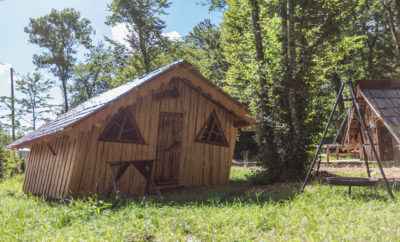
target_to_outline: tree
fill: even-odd
[[[2,128],[1,126],[0,129],[0,180],[6,177],[6,162],[8,157],[8,153],[6,149],[5,150],[5,146],[11,142],[11,137],[8,135],[6,133]]]
[[[384,12],[386,13],[384,17],[386,21],[388,29],[389,29],[392,36],[392,41],[393,41],[397,56],[399,57],[400,55],[400,1],[394,0],[381,0],[381,3],[383,7]]]
[[[203,6],[204,5],[209,7],[209,11],[221,10],[225,10],[227,4],[226,0],[204,0],[201,2]]]
[[[353,12],[352,24],[346,27],[346,36],[357,35],[364,36],[364,45],[352,54],[357,57],[347,61],[357,67],[355,73],[359,78],[376,79],[397,79],[400,77],[399,68],[399,50],[400,26],[396,21],[400,15],[398,5],[398,1],[380,1],[366,0],[359,3]]]
[[[86,61],[78,65],[74,68],[74,73],[73,77],[74,81],[70,87],[71,97],[71,103],[73,107],[93,97],[98,94],[107,90],[110,88],[112,79],[114,75],[114,71],[115,63],[114,56],[109,48],[105,48],[103,44],[99,44],[98,46],[91,48],[89,53],[86,56]]]
[[[7,134],[7,132],[0,127],[0,180],[4,178],[8,178],[16,174],[20,174],[24,171],[25,167],[24,161],[19,157],[18,156],[15,151],[7,149],[6,150],[6,145],[11,144],[9,143],[13,141],[11,136]]]
[[[150,72],[156,66],[155,61],[156,57],[160,53],[160,49],[165,48],[167,39],[162,34],[162,32],[165,27],[165,22],[159,17],[166,14],[165,9],[169,7],[170,3],[166,0],[138,0],[134,1],[126,0],[113,0],[109,7],[111,14],[107,19],[106,23],[112,26],[119,24],[125,25],[129,31],[129,34],[126,40],[129,44],[129,51],[133,59],[131,64],[136,64],[139,74]]]
[[[280,0],[280,6],[281,30],[279,34],[281,46],[280,58],[280,74],[275,78],[274,87],[278,101],[273,105],[279,107],[275,111],[277,120],[280,126],[276,131],[279,138],[281,162],[281,167],[278,171],[278,180],[288,180],[300,178],[304,175],[307,162],[307,152],[313,136],[318,130],[317,126],[313,126],[313,119],[318,117],[313,114],[315,108],[314,104],[325,98],[318,93],[325,84],[327,79],[316,64],[326,57],[326,49],[337,46],[341,39],[337,35],[342,33],[342,28],[348,24],[351,14],[349,10],[354,8],[354,4],[346,2]],[[337,59],[338,62],[330,64],[343,67],[340,63],[341,59]],[[342,50],[345,56],[348,51]],[[357,37],[350,40],[357,41]],[[317,93],[317,95],[310,95],[310,93]]]
[[[33,57],[33,62],[38,68],[42,68],[50,70],[52,74],[60,80],[64,101],[64,112],[67,112],[69,108],[67,88],[69,79],[71,78],[76,60],[76,55],[78,48],[82,47],[86,48],[90,48],[92,44],[91,35],[94,32],[88,19],[82,18],[79,12],[71,8],[67,8],[59,11],[54,9],[47,15],[36,18],[31,18],[29,25],[25,28],[25,32],[29,34],[29,39],[30,43],[35,44],[42,48],[43,52],[39,55],[35,54]]]
[[[335,93],[331,91],[342,78],[350,66],[346,60],[357,63],[358,53],[355,59],[351,54],[360,52],[364,38],[358,33],[348,35],[355,7],[358,12],[360,7],[353,2],[333,1],[301,1],[285,0],[264,2],[249,0],[227,0],[222,25],[222,43],[224,54],[229,66],[226,75],[226,90],[243,102],[249,104],[253,113],[257,115],[259,124],[258,135],[259,139],[262,162],[265,168],[264,181],[296,180],[304,175],[307,159],[307,151],[319,135],[324,121],[329,111],[330,103],[334,100]],[[276,147],[277,156],[266,152],[266,142]],[[273,131],[265,131],[264,124],[268,126]],[[336,75],[336,82],[332,77]]]
[[[306,85],[305,78],[296,73],[300,68],[297,62],[298,58],[298,50],[296,47],[300,33],[295,30],[295,2],[292,0],[282,0],[281,3],[281,50],[281,65],[282,73],[280,81],[275,91],[278,95],[279,105],[281,109],[278,114],[279,120],[283,125],[283,129],[278,131],[281,140],[279,143],[285,147],[281,151],[281,166],[276,171],[276,179],[290,179],[290,177],[300,177],[304,174],[307,157],[306,153],[307,143],[306,125],[305,125],[307,108],[306,103],[308,93]],[[300,64],[308,65],[308,63],[302,63]]]
[[[261,159],[269,164],[270,179],[275,180],[278,173],[272,174],[271,171],[275,172],[276,164],[280,165],[279,156],[275,141],[275,136],[271,116],[270,101],[269,94],[268,75],[269,63],[268,63],[264,53],[262,32],[260,22],[260,8],[257,0],[249,0],[251,11],[251,21],[254,38],[255,51],[256,71],[259,88],[260,88],[257,108],[258,114],[258,142],[261,148],[262,153],[261,155]]]
[[[0,114],[1,112],[0,119],[0,129],[7,132],[12,133],[12,110],[11,97],[7,96],[0,96]],[[22,130],[21,119],[19,115],[19,105],[15,105],[14,108],[15,115],[15,119],[14,128],[17,136],[21,136]]]
[[[210,20],[206,19],[195,26],[185,39],[186,46],[182,46],[185,50],[185,57],[192,63],[199,68],[202,74],[219,86],[223,88],[225,79],[225,74],[229,67],[227,62],[224,57],[221,42],[221,32],[219,27],[212,24]]]
[[[30,125],[29,129],[35,130],[39,122],[48,120],[48,114],[54,111],[54,105],[51,105],[50,103],[52,99],[50,95],[50,91],[53,85],[52,81],[43,78],[41,74],[37,72],[33,72],[35,73],[25,75],[22,79],[17,80],[16,84],[16,90],[22,95],[16,99],[20,107],[19,112],[20,112],[19,116],[21,117],[26,115],[30,115]]]

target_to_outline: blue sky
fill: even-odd
[[[123,39],[124,30],[122,26],[112,29],[108,26],[104,24],[105,19],[108,14],[106,5],[112,0],[2,0],[0,4],[0,96],[9,94],[9,75],[8,71],[10,64],[18,73],[23,74],[33,71],[32,56],[35,53],[39,53],[39,49],[28,43],[28,38],[23,29],[29,23],[29,18],[41,16],[49,13],[52,8],[59,9],[70,7],[74,8],[81,12],[82,16],[89,19],[96,31],[95,40],[102,40],[104,36],[112,37],[116,39]],[[172,4],[168,11],[168,15],[163,17],[167,25],[166,34],[173,37],[185,36],[197,23],[206,18],[210,18],[214,23],[218,23],[221,19],[221,13],[209,13],[207,7],[199,4],[200,0],[171,0]]]

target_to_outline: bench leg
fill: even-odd
[[[350,196],[351,194],[351,186],[349,186],[348,193]]]

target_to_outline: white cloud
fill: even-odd
[[[125,45],[127,47],[129,47],[129,44],[126,39],[129,33],[128,27],[124,24],[118,24],[114,26],[113,26],[111,30],[111,39],[117,42],[118,43]]]
[[[129,32],[128,28],[126,24],[118,24],[114,26],[113,26],[111,30],[111,39],[117,42],[118,43],[122,44],[128,48],[130,48],[128,41],[126,40],[129,34]],[[172,41],[178,41],[182,40],[182,36],[179,32],[175,31],[171,31],[171,32],[162,33],[162,35]]]
[[[162,34],[163,36],[168,38],[169,40],[174,41],[178,41],[182,40],[182,36],[179,32],[175,31],[170,31],[172,32],[167,32]]]

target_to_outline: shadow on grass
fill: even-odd
[[[350,197],[354,200],[360,201],[367,202],[374,200],[387,201],[391,201],[391,197],[390,199],[389,195],[383,195],[378,193],[366,192],[361,192],[363,193],[351,194]]]
[[[140,206],[182,206],[207,206],[214,207],[223,206],[263,204],[270,202],[281,202],[290,200],[298,194],[300,186],[298,183],[284,183],[268,185],[254,185],[244,178],[232,179],[228,185],[219,186],[180,188],[175,190],[165,191],[160,195],[152,195],[145,197],[136,197],[124,198],[93,196],[84,198],[60,200],[47,198],[24,193],[20,191],[12,190],[0,193],[1,196],[40,201],[47,203],[48,206],[55,207],[62,205],[67,205],[74,201],[87,201],[95,206],[100,205],[109,204],[105,207],[117,210],[133,204]]]
[[[96,207],[104,207],[104,209],[118,210],[133,205],[147,207],[145,206],[161,207],[165,206],[172,207],[198,206],[207,207],[241,206],[262,205],[266,203],[276,203],[290,201],[300,194],[301,182],[285,183],[280,183],[269,185],[256,185],[252,184],[245,178],[242,177],[238,179],[232,179],[228,185],[220,186],[183,188],[162,192],[161,196],[154,195],[145,197],[127,198],[104,197],[96,196],[78,199],[82,201],[89,201]],[[350,196],[347,193],[347,187],[342,187],[343,189],[337,189],[332,187],[333,191],[326,193],[326,199],[330,199],[329,195],[336,196],[349,196],[351,199],[366,202],[373,200],[379,200],[386,201],[391,200],[384,187],[370,188],[358,188],[354,187]],[[51,206],[68,205],[70,201],[50,200],[34,196],[36,200],[41,200]],[[4,196],[9,196],[19,198],[33,199],[31,196],[19,192],[11,191],[1,194]],[[314,186],[319,182],[315,180],[308,186]],[[400,185],[393,189],[399,191]],[[313,192],[320,193],[319,188]]]
[[[208,187],[183,188],[172,191],[163,192],[161,196],[156,196],[154,195],[143,198],[129,199],[114,199],[109,201],[113,203],[113,209],[121,209],[133,203],[136,205],[145,206],[149,205],[154,206],[182,207],[187,206],[215,207],[232,206],[240,206],[261,205],[270,202],[281,202],[290,200],[296,196],[299,192],[300,184],[294,183],[285,183],[270,185],[256,186],[244,181],[233,181],[229,184],[224,186]]]
[[[362,200],[360,201],[368,202],[372,200],[389,201],[396,201],[400,199],[398,196],[400,189],[400,188],[397,182],[396,183],[390,182],[391,189],[394,195],[394,200],[391,198],[385,185],[384,184],[380,184],[375,187],[361,187],[356,190],[353,190],[351,195],[349,196],[353,199]]]
[[[377,201],[393,201],[390,196],[384,184],[379,184],[375,186],[357,186],[353,185],[351,189],[351,193],[349,195],[349,187],[345,185],[335,185],[329,184],[319,178],[314,178],[311,186],[316,186],[318,183],[322,187],[327,187],[325,188],[332,189],[330,193],[334,196],[345,196],[355,201],[365,202],[369,202],[374,200]],[[400,191],[400,189],[392,186],[392,193]],[[329,195],[331,194],[327,194],[327,196]]]

